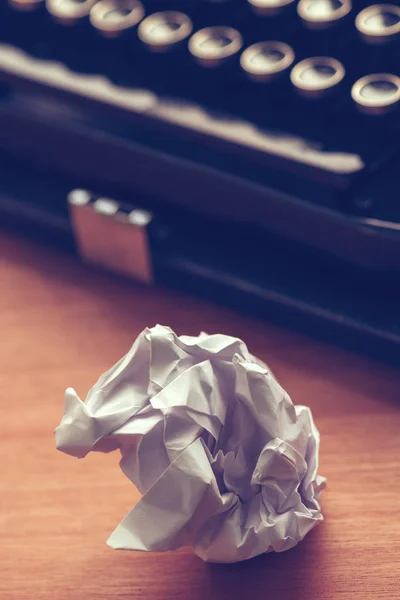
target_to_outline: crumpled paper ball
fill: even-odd
[[[242,561],[270,551],[285,551],[296,545],[322,518],[318,499],[326,480],[317,474],[318,465],[319,435],[308,407],[294,405],[265,364],[250,354],[243,341],[226,335],[177,336],[170,328],[158,325],[141,333],[126,356],[102,376],[91,390],[84,404],[72,388],[65,392],[65,413],[56,432],[56,448],[77,457],[83,457],[92,450],[103,452],[119,449],[122,456],[120,464],[122,470],[143,495],[107,541],[114,548],[148,551],[165,551],[188,545],[205,561],[218,562]]]

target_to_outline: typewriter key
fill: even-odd
[[[357,29],[366,43],[373,44],[384,44],[392,41],[400,36],[400,7],[392,5],[383,4],[370,6],[359,13],[356,18],[355,23]]]
[[[294,4],[294,0],[248,0],[253,12],[261,16],[274,16],[280,13],[286,9],[290,5]]]
[[[29,12],[34,10],[38,8],[40,5],[44,4],[44,0],[9,0],[8,4],[9,2],[10,7],[16,10]]]
[[[242,37],[238,31],[229,27],[216,26],[204,28],[198,31],[189,39],[189,51],[198,63],[205,67],[213,68],[222,66],[240,51],[243,45]]]
[[[356,81],[353,86],[351,91],[351,95],[358,108],[364,113],[380,115],[386,114],[398,106],[400,101],[400,78],[392,74],[383,74],[371,74],[363,77]]]
[[[152,14],[141,22],[138,29],[138,34],[139,38],[150,51],[162,53],[172,50],[180,45],[191,34],[193,27],[191,20],[186,14],[180,12],[170,11],[164,11]]]
[[[336,90],[343,79],[345,75],[345,70],[342,64],[336,59],[329,57],[313,57],[304,60],[295,65],[291,72],[290,77],[292,83],[300,94],[309,97],[322,97]]]
[[[101,0],[90,10],[90,21],[93,27],[106,37],[118,37],[126,31],[135,27],[143,18],[145,14],[144,8],[140,2],[136,0]]]
[[[294,61],[295,57],[293,50],[290,46],[282,42],[276,41],[268,41],[254,44],[248,47],[242,54],[240,60],[241,67],[247,76],[251,79],[258,82],[265,82],[276,78],[288,69]]]
[[[301,0],[297,6],[297,11],[305,26],[310,29],[325,29],[335,25],[350,13],[352,6],[351,0]]]
[[[53,18],[64,25],[71,25],[88,16],[93,6],[95,5],[97,0],[46,0],[46,7]]]

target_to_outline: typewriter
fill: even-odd
[[[399,277],[400,265],[400,3],[372,3],[365,0],[51,0],[2,0],[0,13],[0,209],[3,223],[23,226],[25,231],[74,247],[84,259],[141,280],[175,286],[350,346],[392,359],[400,357]]]

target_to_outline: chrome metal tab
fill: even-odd
[[[68,205],[75,238],[80,255],[84,261],[147,283],[151,283],[153,278],[148,231],[148,227],[152,220],[152,215],[147,211],[139,209],[128,211],[122,209],[119,203],[113,199],[102,197],[94,197],[88,190],[74,189],[68,196]]]

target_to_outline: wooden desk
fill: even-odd
[[[0,236],[0,428],[0,597],[6,600],[106,600],[135,598],[143,600],[213,600],[250,598],[254,600],[371,600],[400,598],[400,377],[392,369],[220,308],[169,292],[143,288],[87,269],[73,259],[4,235]],[[90,456],[82,462],[56,452],[52,432],[62,416],[64,388],[72,384],[82,397],[103,371],[126,352],[135,336],[147,325],[168,324],[181,333],[197,334],[201,328],[209,332],[223,331],[245,338],[252,352],[266,360],[296,402],[310,405],[322,436],[321,471],[329,479],[321,502],[326,519],[297,548],[280,555],[266,555],[238,565],[206,565],[188,550],[156,555],[115,551],[104,545],[107,537],[138,496],[119,470],[117,454]]]

